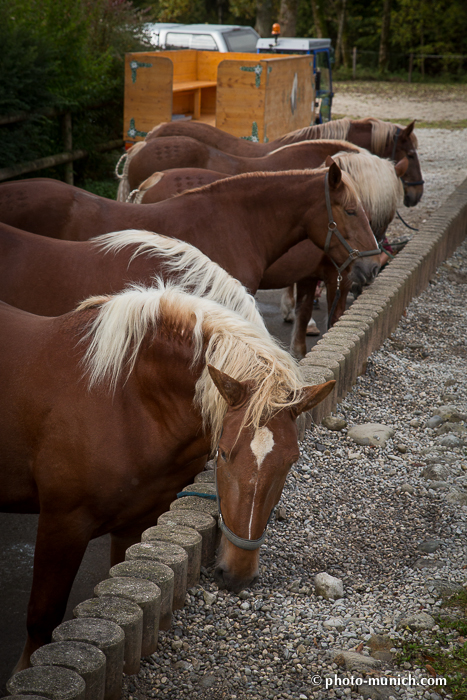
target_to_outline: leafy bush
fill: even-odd
[[[0,115],[13,115],[19,112],[35,112],[53,108],[63,111],[71,110],[73,117],[73,148],[91,150],[95,144],[121,137],[121,123],[123,107],[124,56],[127,51],[146,49],[142,32],[142,23],[148,19],[148,13],[136,9],[126,0],[0,0],[0,42],[2,49],[0,56]],[[1,127],[0,167],[63,151],[63,146],[58,118],[36,117],[31,120]]]

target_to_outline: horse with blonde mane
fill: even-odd
[[[57,316],[72,310],[85,298],[99,294],[116,293],[131,283],[151,285],[156,276],[174,279],[195,295],[214,300],[260,326],[264,325],[253,298],[239,282],[195,247],[182,241],[146,231],[127,230],[110,233],[85,242],[63,241],[35,235],[0,223],[0,299],[11,305],[37,315]]]
[[[117,201],[127,201],[129,193],[137,187],[155,172],[184,167],[204,169],[221,172],[228,176],[251,172],[267,172],[296,169],[309,169],[317,167],[324,161],[326,157],[342,151],[358,153],[362,149],[346,141],[328,140],[302,141],[294,144],[284,145],[263,157],[251,158],[228,154],[196,140],[185,137],[167,137],[162,140],[158,139],[138,143],[128,151],[124,172],[121,179],[117,197]]]
[[[132,287],[117,295],[93,297],[68,314],[54,318],[38,317],[0,302],[0,379],[2,386],[0,420],[1,468],[1,507],[4,512],[40,513],[35,551],[33,581],[27,619],[27,641],[16,671],[28,666],[31,652],[51,640],[51,633],[63,617],[70,589],[89,540],[111,532],[111,564],[123,561],[126,548],[138,540],[143,530],[154,524],[182,488],[191,482],[213,448],[218,448],[217,485],[224,530],[215,573],[220,584],[236,592],[253,583],[258,575],[259,548],[271,511],[278,502],[289,469],[299,456],[295,418],[324,399],[335,383],[307,387],[294,360],[272,340],[266,331],[213,301],[187,294],[183,288],[158,283],[152,288]]]
[[[352,280],[344,270],[342,277],[339,300],[332,311],[337,285],[337,272],[331,261],[309,239],[292,247],[266,270],[260,284],[259,289],[280,289],[298,283],[296,295],[289,289],[283,296],[282,306],[288,314],[294,302],[295,311],[290,350],[298,357],[306,355],[306,328],[311,316],[317,280],[323,280],[326,284],[331,326],[339,319],[345,309],[346,296],[352,285]],[[332,159],[341,169],[349,174],[354,182],[377,241],[381,241],[402,200],[403,192],[401,180],[408,166],[408,160],[404,159],[395,165],[389,160],[372,155],[365,150],[360,153],[338,153]],[[134,194],[133,201],[144,204],[161,201],[164,196],[174,196],[195,181],[202,184],[224,178],[225,174],[199,169],[177,169],[154,174],[155,184],[150,177]],[[355,292],[360,293],[363,284],[357,282]]]
[[[173,122],[163,123],[153,128],[146,137],[146,141],[158,138],[181,136],[189,137],[229,154],[252,158],[264,156],[282,146],[306,140],[325,139],[345,140],[365,149],[383,158],[389,158],[396,162],[408,157],[409,163],[403,184],[405,194],[404,205],[415,206],[423,194],[423,179],[417,151],[418,143],[414,132],[415,120],[405,127],[371,117],[361,119],[353,119],[345,118],[307,127],[291,132],[268,143],[257,143],[238,138],[215,127],[199,122]]]
[[[157,204],[141,206],[107,200],[54,180],[27,180],[0,185],[0,221],[23,230],[47,236],[69,240],[81,240],[126,228],[150,230],[182,240],[195,246],[255,293],[265,270],[291,247],[308,237],[323,251],[328,241],[328,255],[340,266],[352,267],[352,277],[357,281],[371,281],[378,270],[377,245],[351,178],[334,163],[328,169],[271,173],[252,173],[221,180]],[[329,223],[333,219],[342,235],[340,239],[334,232],[328,240]],[[349,256],[349,249],[359,250],[359,259],[354,262],[355,255]],[[325,194],[326,190],[330,197],[327,205]]]

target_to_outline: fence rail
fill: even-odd
[[[0,115],[0,127],[40,117],[50,118],[61,117],[61,125],[62,140],[64,151],[60,153],[21,163],[0,169],[0,182],[29,173],[60,165],[65,165],[65,183],[73,185],[73,170],[72,163],[89,155],[91,150],[79,149],[73,151],[72,118],[72,112],[68,109],[53,108],[30,113],[20,113],[13,115]],[[124,146],[124,139],[117,139],[92,147],[92,152],[104,152],[117,149]],[[84,111],[101,109],[112,104],[108,102],[100,104],[88,106]]]

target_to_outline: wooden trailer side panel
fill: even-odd
[[[216,120],[216,127],[236,136],[262,142],[264,138],[264,126],[265,92],[266,77],[264,69],[264,61],[253,60],[223,60],[218,66]]]
[[[287,133],[310,125],[314,123],[313,107],[314,103],[313,97],[314,93],[313,56],[301,56],[299,57],[289,57],[279,62],[272,60],[264,61],[266,78],[265,92],[264,141],[271,141]]]
[[[173,64],[170,59],[153,52],[143,53],[125,54],[125,82],[124,123],[123,138],[126,140],[139,141],[143,140],[145,136],[155,125],[166,121],[170,121],[172,117],[173,86]]]

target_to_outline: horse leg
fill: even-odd
[[[280,307],[284,322],[293,322],[293,310],[295,302],[294,295],[294,284],[285,289],[283,293],[281,298]]]
[[[299,281],[296,286],[297,290],[296,296],[294,325],[292,330],[290,350],[293,355],[298,358],[303,358],[306,354],[306,336],[307,326],[312,315],[316,287],[318,280],[314,277]]]
[[[90,528],[77,516],[76,511],[63,515],[52,513],[40,513],[34,559],[33,580],[27,615],[27,640],[21,657],[13,673],[29,667],[31,654],[38,648],[51,641],[52,632],[61,622],[65,612],[70,591],[90,538]]]

